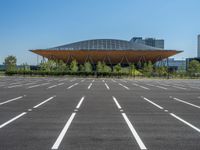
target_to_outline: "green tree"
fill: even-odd
[[[55,71],[57,67],[57,66],[56,62],[52,60],[48,60],[47,62],[42,62],[40,65],[40,70],[45,71]]]
[[[61,60],[60,60],[56,62],[56,71],[63,72],[67,71],[68,70],[68,66]]]
[[[103,72],[103,66],[101,62],[99,60],[96,67],[96,71],[99,72]]]
[[[135,75],[135,73],[136,69],[134,64],[130,64],[129,67],[129,71],[130,75],[133,75],[131,76]]]
[[[122,70],[121,64],[119,62],[118,64],[114,66],[114,72],[120,73]]]
[[[102,72],[111,72],[112,71],[111,67],[107,66],[104,61],[102,64]]]
[[[153,65],[150,60],[148,63],[144,63],[143,72],[144,75],[148,77],[150,77],[152,75],[153,71]]]
[[[159,76],[166,76],[167,74],[167,67],[163,66],[159,66],[161,67],[156,67],[155,69],[155,73]]]
[[[17,67],[16,66],[17,60],[15,56],[9,55],[11,56],[6,57],[4,61],[4,66],[5,64],[6,71],[11,71],[16,70]]]
[[[104,61],[102,64],[100,61],[97,63],[96,71],[97,69],[97,72],[111,72],[112,71],[111,67],[107,66]]]
[[[196,60],[192,60],[189,64],[188,71],[190,75],[195,76],[195,75],[200,73],[200,63]]]
[[[70,70],[73,72],[77,72],[79,68],[78,67],[78,62],[75,60],[73,60],[70,65]]]
[[[92,72],[92,66],[90,62],[85,62],[84,65],[84,71],[87,72]]]

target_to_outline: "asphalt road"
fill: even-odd
[[[34,78],[12,77],[0,77],[0,150],[97,150],[200,150],[200,80],[149,80],[141,79],[137,80],[131,79],[103,79],[81,78]]]

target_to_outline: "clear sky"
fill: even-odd
[[[197,53],[197,35],[200,34],[200,0],[0,0],[0,64],[2,64],[6,56],[11,55],[16,55],[19,64],[25,63],[32,64],[37,64],[37,56],[27,50],[31,49],[48,48],[82,40],[97,38],[109,38],[129,40],[135,36],[150,37],[161,38],[165,40],[165,49],[174,49],[183,50],[185,52],[174,57],[180,59],[190,57],[196,57]]]

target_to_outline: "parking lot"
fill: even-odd
[[[69,78],[65,77],[59,78],[40,78],[6,77],[0,77],[0,150],[97,150],[192,150],[200,150],[200,80],[167,80],[145,79],[123,79]]]

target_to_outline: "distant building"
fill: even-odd
[[[200,35],[198,35],[198,41],[197,45],[198,43],[197,48],[197,57],[200,57]]]
[[[159,48],[164,49],[164,40],[162,39],[148,38],[143,39],[142,37],[133,37],[131,40],[131,42],[133,42],[147,45],[148,46]]]
[[[187,66],[186,64],[186,60],[176,60],[173,58],[169,58],[168,61],[168,66],[170,70],[177,71],[185,71]],[[158,66],[162,65],[160,66],[167,66],[167,60],[162,60],[164,61],[157,62],[156,65]]]
[[[39,49],[31,50],[31,52],[35,53],[50,60],[61,60],[67,64],[69,64],[75,59],[78,63],[79,64],[83,64],[88,61],[94,65],[96,65],[99,61],[102,62],[106,63],[108,65],[113,66],[119,63],[125,66],[130,64],[131,63],[138,64],[142,64],[146,62],[150,61],[153,63],[155,63],[162,60],[182,52],[183,51],[171,50],[165,50],[163,49],[164,45],[160,48],[150,46],[142,43],[143,42],[147,43],[148,41],[149,40],[144,40],[141,38],[133,38],[129,41],[125,40],[113,39],[94,39],[81,41],[67,44],[55,47],[44,49]],[[152,44],[157,44],[161,45],[160,42],[155,42],[156,40],[157,39],[152,39],[155,43]]]

